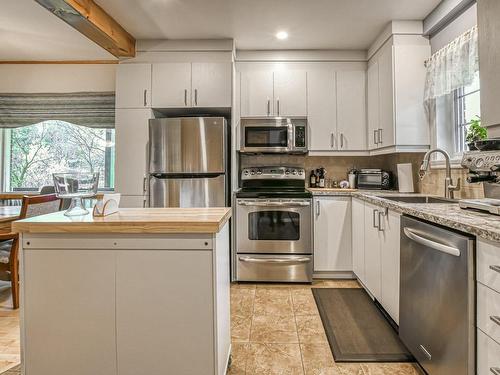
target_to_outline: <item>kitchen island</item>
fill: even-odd
[[[20,233],[21,289],[21,335],[23,375],[62,375],[209,374],[220,375],[225,374],[230,354],[230,325],[229,228],[230,208],[212,208],[190,209],[166,208],[162,209],[123,209],[110,216],[98,218],[91,215],[69,218],[61,212],[18,221],[13,224],[13,230]]]

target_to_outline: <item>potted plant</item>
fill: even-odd
[[[474,143],[477,141],[483,140],[487,138],[487,129],[481,126],[481,119],[476,116],[477,118],[472,120],[466,132],[466,141],[470,150],[478,150]]]

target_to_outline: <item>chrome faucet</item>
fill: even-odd
[[[453,181],[451,177],[451,172],[450,157],[448,153],[444,150],[440,149],[435,149],[428,151],[425,155],[420,168],[419,175],[421,180],[424,178],[429,167],[430,157],[432,154],[437,152],[442,154],[445,157],[446,171],[444,198],[454,199],[454,192],[460,190],[460,178],[458,178],[456,185],[453,185]]]

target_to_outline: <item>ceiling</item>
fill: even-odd
[[[42,7],[33,0],[5,0],[1,2],[0,21],[0,61],[72,60],[105,60],[116,58]]]
[[[201,39],[234,38],[237,49],[366,49],[390,20],[423,20],[441,0],[240,0],[94,0],[137,39]],[[284,41],[277,40],[274,35],[281,30],[289,32],[289,38]]]

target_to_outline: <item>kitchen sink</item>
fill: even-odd
[[[393,201],[405,203],[420,203],[424,204],[437,203],[457,203],[457,201],[452,199],[444,198],[429,196],[413,196],[397,197],[383,196],[385,197],[380,197],[382,198]]]

